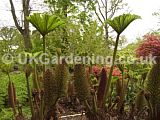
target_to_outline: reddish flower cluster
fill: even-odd
[[[96,65],[94,66],[92,66],[92,73],[97,79],[98,81],[99,78],[100,73],[101,75],[102,67],[100,67]],[[115,65],[113,71],[112,76],[117,77],[120,79],[122,79],[122,74],[118,67]],[[109,74],[110,68],[111,67],[107,66],[102,69],[105,69],[106,72],[107,70]],[[86,71],[88,77],[89,75],[89,68],[86,68]],[[123,71],[127,73],[127,70],[125,70]]]
[[[88,67],[86,67],[86,75],[88,80],[89,78],[89,74],[92,73],[97,79],[98,81],[99,77],[99,74],[100,76],[101,70],[102,68],[96,65],[92,66],[92,68]],[[91,69],[91,70],[90,71],[90,69]]]
[[[95,65],[95,66],[92,67],[92,73],[96,75],[99,75],[101,71],[101,67]]]
[[[114,66],[113,73],[112,71],[112,76],[119,77],[120,77],[122,76],[121,72],[117,66]],[[110,67],[106,67],[107,71],[110,71]]]
[[[116,77],[122,76],[121,72],[117,66],[115,66],[113,70],[112,76],[118,76]]]
[[[143,57],[144,58],[150,55],[155,56],[160,56],[160,36],[156,35],[147,35],[145,36],[144,37],[144,42],[141,44],[140,45],[136,51],[136,56],[139,57]]]
[[[115,65],[113,70],[112,75],[114,77],[118,77],[121,81],[122,77],[122,73],[119,68]],[[126,78],[128,74],[128,70],[126,69],[124,69],[124,78]],[[107,71],[110,71],[110,67],[106,67]]]

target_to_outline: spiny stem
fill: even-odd
[[[46,53],[46,45],[45,36],[43,36],[43,54],[47,54]],[[45,64],[43,63],[43,72],[43,76],[44,78],[45,68]],[[43,60],[43,62],[44,62],[45,62],[45,60],[46,56],[44,55]]]
[[[26,76],[27,88],[28,95],[30,107],[32,115],[33,117],[34,115],[34,110],[32,100],[30,88],[29,82],[29,78],[27,77]]]
[[[116,57],[116,56],[118,45],[120,34],[117,34],[117,36],[114,50],[112,63],[109,75],[109,78],[107,83],[107,87],[105,88],[105,92],[104,103],[105,101],[109,91],[110,85],[111,83],[113,70]]]

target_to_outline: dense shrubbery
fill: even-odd
[[[24,74],[20,72],[21,73],[12,72],[10,76],[11,76],[11,80],[12,80],[16,88],[16,92],[18,101],[19,101],[20,105],[22,105],[23,110],[24,114],[27,114],[25,115],[30,116],[30,111],[28,107],[28,101],[26,87],[26,83]],[[7,93],[8,85],[8,76],[2,73],[1,72],[0,81],[0,87],[1,85],[0,90],[0,119],[2,120],[7,119],[11,119],[13,116],[13,112],[11,108],[9,108],[8,101],[8,91]]]

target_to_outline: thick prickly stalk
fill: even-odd
[[[85,66],[81,64],[77,64],[76,66],[75,64],[74,73],[74,82],[76,94],[79,99],[81,102],[86,102],[84,101],[88,100],[90,92],[89,91],[89,83],[87,79],[86,81]]]
[[[56,48],[56,52],[58,57],[58,64],[60,64],[60,56],[62,52],[61,53],[61,48]]]
[[[145,96],[150,112],[149,110],[150,114],[149,112],[149,118],[152,119],[154,114],[153,113],[153,109],[150,99],[151,95],[150,92],[145,92]]]
[[[70,80],[68,83],[68,92],[67,90],[68,94],[68,97],[71,97],[75,95],[75,91],[74,82]]]
[[[107,72],[104,67],[101,72],[101,78],[98,89],[97,93],[97,97],[98,107],[100,108],[104,107],[104,106],[103,102],[105,98],[104,99],[105,95],[105,91],[107,83]]]
[[[45,119],[50,119],[55,117],[56,104],[58,99],[58,88],[57,81],[55,81],[55,75],[53,71],[49,69],[47,69],[45,73],[44,86],[44,102],[45,110],[46,116],[45,114]]]
[[[143,109],[147,104],[147,102],[145,96],[145,92],[146,91],[142,90],[137,94],[135,103],[137,111],[138,110],[139,111],[143,110]]]
[[[116,88],[117,94],[118,97],[119,95],[120,99],[117,105],[118,112],[120,113],[123,111],[121,111],[123,107],[124,103],[125,95],[127,85],[127,81],[123,81],[123,83],[122,85],[122,80],[118,79],[117,82]]]
[[[151,96],[150,95],[150,100],[153,110],[153,118],[150,119],[158,120],[158,118],[160,114],[160,63],[158,60],[157,64],[154,64],[151,69],[147,77],[146,90],[149,91]]]
[[[9,81],[8,86],[8,98],[10,107],[12,107],[14,115],[16,115],[16,95],[15,88],[13,82]]]
[[[116,83],[116,90],[117,96],[119,96],[120,98],[122,91],[122,82],[119,78]]]
[[[37,67],[35,63],[34,62],[35,66],[34,64],[34,69],[32,75],[33,89],[38,91],[39,93],[40,91],[40,84],[39,77],[37,73]]]
[[[55,80],[57,83],[58,91],[58,95],[59,99],[61,97],[63,97],[67,95],[68,84],[69,74],[68,68],[65,62],[64,63],[57,65],[55,71]]]
[[[17,104],[16,91],[16,89],[13,82],[12,83],[13,88],[14,98],[15,104]]]
[[[57,84],[55,80],[55,76],[52,70],[48,69],[47,69],[45,73],[44,86],[44,103],[46,107],[47,111],[51,106],[55,105],[56,102],[58,98],[58,92],[57,94],[58,88]]]
[[[32,72],[32,66],[31,68],[30,64],[26,64],[25,69],[25,74],[27,86],[27,90],[29,102],[32,115],[33,118],[34,114],[34,111],[32,99],[30,87],[29,80],[29,78]]]

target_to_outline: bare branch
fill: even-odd
[[[108,0],[105,0],[105,16],[107,21],[108,17],[108,11],[107,13],[108,9]]]
[[[97,4],[98,4],[98,8],[101,15],[105,22],[105,17],[102,12],[101,9],[101,7],[98,1],[99,0],[96,0]]]
[[[103,23],[103,22],[99,16],[99,15],[95,9],[94,11],[95,13],[101,23],[102,25]]]
[[[103,6],[104,8],[105,6],[105,5],[103,1],[104,0],[101,0],[101,2]]]
[[[109,17],[110,18],[112,18],[117,10],[120,9],[119,6],[120,3],[122,3],[122,0],[115,0],[115,3],[112,3],[111,7],[108,11],[108,13],[111,13]]]
[[[94,10],[95,13],[98,19],[101,23],[102,24],[103,24],[103,20],[102,20],[97,12],[93,2],[92,0],[90,0],[90,1],[92,5],[91,5],[93,10]]]
[[[19,25],[15,11],[14,5],[12,0],[8,0],[10,1],[11,9],[12,16],[14,21],[15,25],[20,32],[21,34],[23,31],[23,30],[21,26]]]

